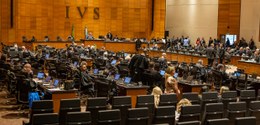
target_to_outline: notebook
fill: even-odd
[[[125,77],[124,82],[126,84],[130,84],[131,80],[131,77]]]
[[[44,73],[42,72],[38,72],[37,77],[39,79],[43,79],[44,77]]]
[[[160,75],[164,76],[165,75],[165,71],[164,70],[160,70]]]

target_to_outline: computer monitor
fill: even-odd
[[[176,78],[178,77],[178,73],[175,72],[173,77]]]
[[[51,80],[51,76],[48,76],[45,80],[45,82],[49,82]]]
[[[111,65],[115,65],[116,64],[116,60],[112,60]]]
[[[241,75],[241,73],[239,72],[234,72],[234,76],[236,77],[240,77]]]
[[[37,77],[39,79],[43,79],[44,77],[44,73],[42,72],[38,72]]]
[[[125,77],[124,82],[125,84],[129,84],[131,81],[131,77]]]
[[[165,71],[164,70],[160,70],[160,75],[164,76],[165,75]]]
[[[45,57],[47,60],[49,58],[50,54],[46,54]]]
[[[54,87],[58,87],[59,83],[59,80],[57,79],[55,79],[53,85]]]
[[[120,78],[120,74],[115,74],[114,80],[118,80]]]
[[[94,73],[93,71],[94,74],[98,74],[99,69],[98,71],[98,69],[94,69]]]

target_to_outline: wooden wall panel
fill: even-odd
[[[128,38],[137,37],[143,37],[147,38],[156,37],[163,37],[164,32],[165,4],[165,0],[155,0],[154,27],[153,33],[151,30],[151,0],[15,0],[15,19],[14,28],[12,29],[6,25],[10,23],[9,17],[3,18],[3,13],[7,16],[10,9],[7,9],[9,0],[1,0],[1,25],[0,40],[8,42],[15,41],[21,44],[22,36],[26,36],[28,40],[34,35],[38,41],[44,40],[44,36],[48,35],[51,40],[56,40],[57,35],[65,39],[71,34],[72,29],[72,25],[74,25],[75,36],[76,40],[84,38],[84,27],[87,26],[89,32],[92,32],[96,38],[100,35],[105,35],[109,30],[115,35]],[[99,19],[94,19],[94,8],[99,8]],[[66,18],[66,6],[69,6],[69,18]],[[77,7],[79,7],[82,14],[86,8],[86,12],[81,19],[80,13]],[[10,36],[4,38],[1,36]],[[12,30],[10,33],[7,31]]]
[[[227,34],[227,33],[239,35],[238,36],[239,39],[240,31],[240,18],[241,4],[241,0],[219,0],[219,4],[218,19],[218,36],[220,39],[220,35],[223,34]]]

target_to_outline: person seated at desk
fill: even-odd
[[[74,37],[70,35],[69,35],[67,39],[67,41],[74,41]]]
[[[249,57],[253,56],[252,55],[252,52],[249,47],[246,47],[245,51],[245,55]]]
[[[238,51],[235,52],[235,55],[243,56],[241,55],[245,54],[245,51],[243,47],[240,47]]]
[[[92,96],[94,96],[93,91],[94,93],[94,84],[93,80],[89,75],[87,71],[87,64],[88,63],[85,62],[81,63],[81,64],[79,73],[81,85],[80,83],[80,89],[82,92],[82,94],[88,94]]]
[[[28,95],[29,108],[31,108],[32,104],[32,102],[36,100],[40,100],[40,97],[38,92],[37,91],[37,84],[32,80],[33,78],[33,72],[30,64],[28,63],[24,65],[22,71],[21,69],[22,81],[19,86],[21,96],[24,97],[26,97]]]
[[[173,67],[169,67],[166,69],[165,78],[165,89],[164,93],[176,93],[178,97],[180,95],[180,91],[178,87],[178,83],[177,81],[173,76],[175,72],[175,68]]]
[[[89,32],[89,33],[86,39],[89,40],[94,40],[94,38],[92,32]]]
[[[24,59],[32,56],[31,50],[30,52],[25,46],[20,47],[23,49],[20,51],[20,58]]]
[[[45,36],[43,41],[46,42],[50,41],[49,40],[49,37],[47,36]]]
[[[106,38],[111,40],[112,42],[113,37],[112,33],[110,32],[112,31],[109,31],[106,36]]]
[[[63,39],[59,36],[57,36],[56,40],[59,41],[63,41]]]
[[[33,42],[37,41],[35,37],[36,36],[32,36],[32,39],[29,41]]]
[[[160,63],[160,68],[162,69],[166,69],[167,68],[167,64],[166,53],[162,53],[162,56],[158,59],[159,65]]]
[[[22,42],[27,42],[27,38],[24,36],[22,36]]]
[[[260,56],[259,49],[256,49],[256,50],[252,56],[251,58],[255,60],[256,62],[260,62]]]

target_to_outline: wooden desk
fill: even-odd
[[[211,86],[211,84],[191,84],[183,82],[178,82],[178,86],[181,92],[181,93],[190,92],[195,92],[200,93],[203,86],[208,86],[210,90]]]
[[[23,42],[23,43],[26,47],[27,48],[30,50],[36,50],[36,47],[39,45],[46,45],[52,47],[54,47],[58,49],[66,48],[66,45],[70,45],[73,43],[70,41],[50,41],[46,42],[42,41],[37,41],[35,42]],[[76,41],[74,42],[78,45],[84,44],[85,45],[95,45],[99,48],[101,48],[102,47],[104,43],[103,40],[87,40],[83,41]]]
[[[44,90],[47,94],[51,94],[51,99],[53,100],[53,104],[54,112],[57,113],[59,112],[60,106],[60,100],[63,99],[77,98],[77,91],[79,90],[56,90],[48,89],[44,86],[40,84],[39,83],[39,87]]]
[[[260,76],[260,69],[259,71],[260,67],[260,63],[250,62],[243,61],[239,60],[238,62],[237,60],[237,67],[240,69],[242,69],[246,72],[244,73],[251,74],[257,74],[255,75]]]
[[[63,90],[59,91],[48,91],[52,94],[52,98],[54,107],[54,112],[57,113],[59,112],[60,106],[60,100],[63,99],[77,98],[76,94],[77,90]]]
[[[120,84],[118,84],[118,86],[120,90],[119,95],[122,96],[131,96],[132,107],[134,108],[136,105],[137,96],[140,95],[147,95],[147,88],[148,90],[149,86],[144,86],[146,85],[140,86],[128,86]]]

